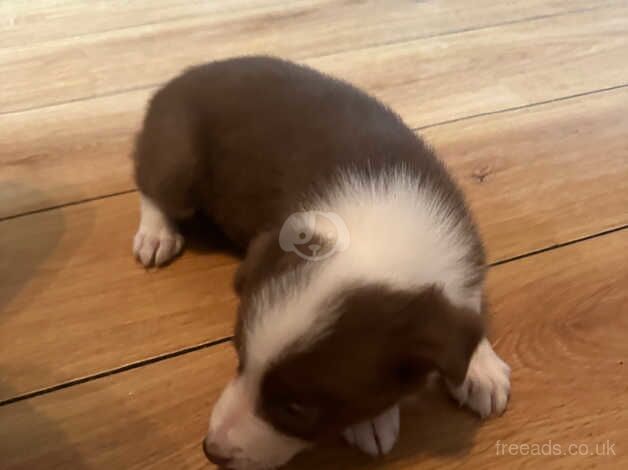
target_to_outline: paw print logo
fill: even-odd
[[[293,213],[287,218],[282,227],[279,236],[279,242],[281,249],[287,252],[293,252],[298,256],[306,260],[315,261],[326,259],[336,253],[344,251],[348,248],[350,241],[349,231],[345,223],[339,215],[331,212],[313,211]]]

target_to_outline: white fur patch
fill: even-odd
[[[139,229],[134,238],[133,247],[133,251],[136,257],[141,261],[143,265],[148,267],[153,265],[160,266],[166,263],[179,254],[183,247],[183,238],[176,230],[174,226],[166,216],[152,200],[140,192],[141,213],[141,217]]]
[[[484,418],[492,414],[500,415],[504,412],[509,398],[510,386],[510,367],[495,353],[487,339],[485,337],[480,343],[471,359],[466,378],[460,387],[450,387],[450,391],[460,404],[467,406]]]
[[[452,217],[452,212],[429,188],[400,169],[371,180],[363,180],[349,173],[344,174],[339,185],[332,194],[301,210],[336,214],[348,229],[350,243],[331,257],[307,263],[270,281],[251,299],[249,318],[243,332],[246,354],[246,367],[242,375],[225,390],[212,415],[209,436],[230,457],[235,456],[242,467],[266,468],[276,465],[304,447],[305,443],[279,434],[255,415],[254,406],[265,371],[288,350],[308,348],[332,326],[335,319],[333,306],[328,304],[334,292],[357,282],[385,284],[393,288],[408,289],[438,284],[451,302],[480,311],[481,287],[469,289],[466,285],[473,268],[467,262],[471,244],[465,227]],[[398,407],[377,418],[352,428],[346,437],[363,450],[372,454],[387,453],[395,443],[399,430]]]
[[[480,312],[481,287],[469,288],[465,286],[473,268],[465,262],[471,248],[467,232],[457,219],[452,219],[450,210],[430,188],[400,169],[371,180],[365,180],[348,173],[344,174],[337,189],[324,200],[317,201],[312,207],[303,209],[337,214],[350,232],[350,245],[330,258],[312,262],[300,268],[307,271],[307,283],[299,273],[289,272],[267,284],[253,300],[252,307],[260,313],[251,316],[256,319],[245,330],[248,373],[261,376],[266,368],[290,346],[306,347],[316,341],[335,320],[329,313],[334,311],[323,303],[342,287],[357,282],[380,283],[399,289],[418,288],[432,284],[439,284],[451,302]]]
[[[366,180],[349,172],[344,173],[335,194],[327,198],[327,205],[322,209],[338,213],[350,231],[352,243],[345,256],[338,257],[340,262],[335,266],[338,270],[350,269],[354,277],[371,282],[382,282],[399,289],[414,288],[436,283],[443,287],[445,293],[454,304],[475,308],[480,292],[470,291],[465,286],[470,274],[470,267],[463,261],[471,249],[468,230],[461,226],[441,197],[429,186],[400,167],[373,179]]]
[[[385,455],[391,451],[398,439],[400,428],[400,415],[399,406],[395,405],[378,416],[371,420],[360,423],[351,427],[344,432],[345,439],[353,446],[359,449],[366,454],[373,456]]]
[[[259,384],[247,382],[251,379],[244,377],[240,377],[235,379],[226,387],[214,408],[211,418],[207,438],[208,445],[220,450],[220,454],[231,459],[228,467],[236,470],[261,469],[269,469],[283,465],[295,455],[310,445],[302,440],[284,435],[278,432],[256,414],[256,403]]]

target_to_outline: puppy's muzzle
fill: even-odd
[[[203,452],[209,461],[220,467],[227,467],[232,462],[231,458],[220,454],[216,446],[204,439],[202,443]]]

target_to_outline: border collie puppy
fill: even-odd
[[[504,412],[509,394],[509,368],[495,353],[485,336],[481,317],[485,263],[482,244],[461,193],[433,152],[393,111],[355,87],[302,66],[269,57],[248,57],[215,62],[190,69],[167,84],[152,98],[135,149],[135,175],[141,198],[141,221],[134,243],[134,253],[144,265],[163,265],[181,252],[183,241],[176,222],[200,210],[210,217],[235,244],[248,251],[234,282],[240,298],[234,341],[239,361],[236,376],[227,386],[213,410],[203,448],[210,461],[231,469],[265,469],[280,466],[300,451],[329,436],[343,434],[348,442],[373,456],[389,452],[399,433],[399,399],[419,389],[434,371],[442,376],[456,399],[484,417]]]

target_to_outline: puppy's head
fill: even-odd
[[[342,261],[338,255],[322,261],[309,261],[278,248],[276,232],[262,235],[253,243],[238,275],[237,286],[242,297],[236,330],[235,343],[239,361],[237,375],[225,389],[213,412],[204,446],[206,454],[215,462],[234,469],[260,469],[280,466],[301,450],[320,440],[337,435],[349,426],[377,415],[422,385],[430,372],[438,371],[454,384],[461,383],[465,376],[470,358],[483,333],[480,315],[453,305],[438,286],[428,285],[413,289],[396,289],[386,285],[343,276]]]

